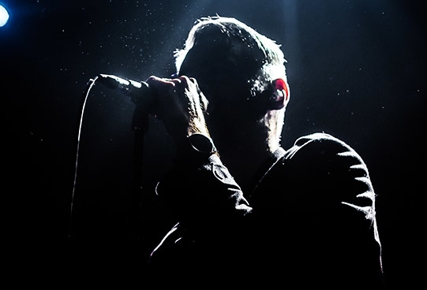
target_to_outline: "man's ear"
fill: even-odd
[[[272,80],[272,85],[273,89],[269,98],[269,103],[268,105],[270,110],[279,110],[286,106],[289,100],[290,93],[289,92],[289,86],[285,80],[281,79],[277,79],[273,81]]]

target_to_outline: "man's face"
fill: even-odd
[[[181,67],[181,74],[196,78],[201,89],[209,100],[210,106],[210,110],[220,110],[223,114],[230,110],[234,113],[238,110],[244,110],[247,101],[254,97],[252,95],[252,90],[255,80],[260,84],[260,75],[262,64],[250,57],[243,54],[237,54],[237,51],[231,51],[219,52],[217,47],[213,46],[203,50],[195,48],[189,51]]]

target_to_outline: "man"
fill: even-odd
[[[326,286],[331,289],[361,286],[374,289],[381,284],[380,244],[375,215],[375,196],[366,166],[358,154],[345,143],[327,134],[317,133],[298,139],[292,148],[285,150],[279,146],[285,110],[290,96],[282,52],[276,43],[235,19],[218,17],[200,19],[190,32],[184,49],[176,53],[177,78],[171,79],[150,78],[148,82],[157,94],[156,115],[162,120],[177,149],[176,166],[158,183],[157,192],[179,222],[165,237],[153,252],[150,263],[153,272],[149,275],[159,284],[179,281],[185,285],[199,285],[199,281],[206,283],[220,282],[247,285],[257,282],[278,286],[283,285],[301,289]]]

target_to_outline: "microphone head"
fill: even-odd
[[[130,82],[126,80],[113,75],[100,74],[98,78],[98,82],[99,81],[105,86],[111,89],[120,89],[120,87],[125,87],[130,85]]]
[[[108,88],[118,91],[123,94],[131,98],[132,102],[139,106],[149,106],[153,103],[154,95],[147,82],[140,82],[122,78],[112,75],[103,74],[99,74],[97,80],[102,84]]]

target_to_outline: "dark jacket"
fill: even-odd
[[[375,195],[366,165],[357,153],[345,143],[325,133],[316,133],[297,140],[290,150],[279,149],[260,171],[254,182],[253,191],[243,193],[219,158],[213,154],[201,167],[178,167],[170,172],[158,185],[158,193],[173,212],[179,222],[166,236],[154,251],[150,262],[152,274],[158,283],[169,282],[177,279],[187,285],[197,286],[200,280],[221,284],[248,285],[261,282],[265,285],[283,286],[296,285],[290,289],[305,289],[309,287],[330,287],[329,289],[352,289],[359,286],[365,289],[381,289],[381,249],[375,214]]]

